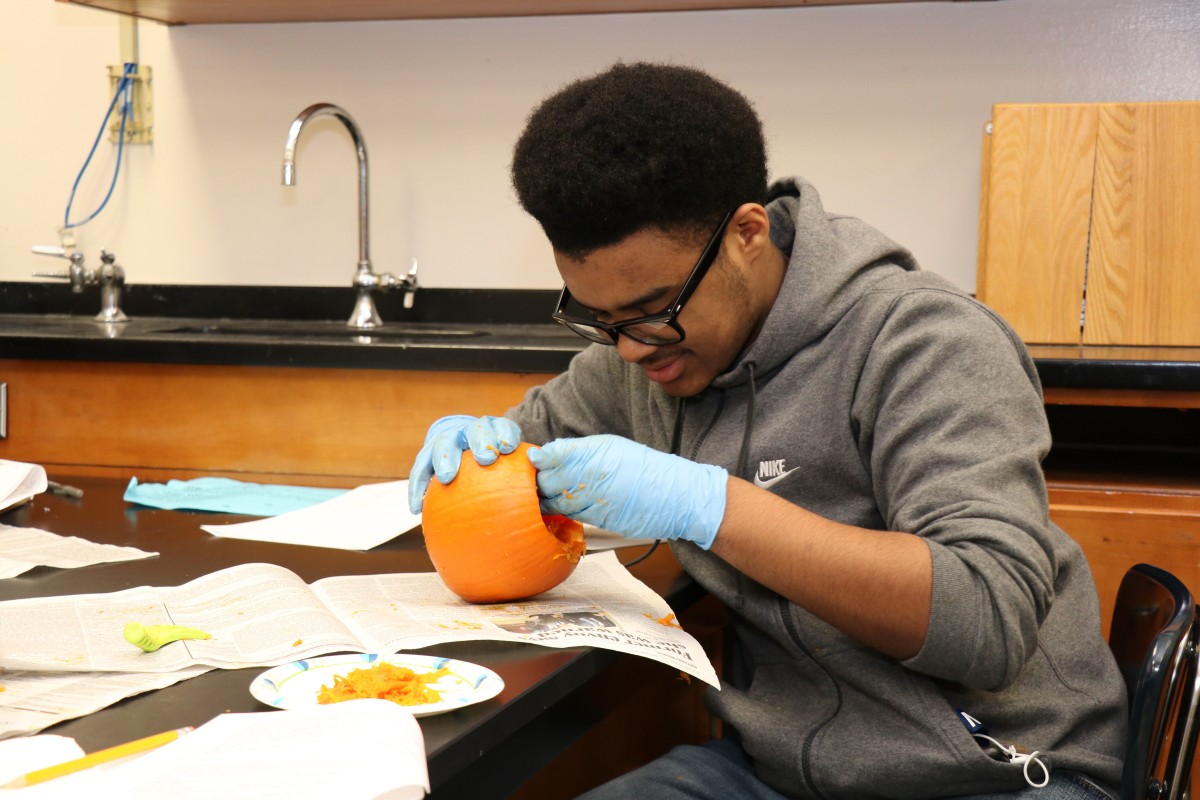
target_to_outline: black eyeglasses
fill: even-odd
[[[679,293],[663,312],[610,324],[606,324],[587,316],[569,314],[565,311],[572,299],[566,286],[564,285],[553,319],[582,337],[601,344],[616,345],[619,334],[641,343],[656,346],[673,344],[683,341],[686,334],[676,319],[714,262],[720,250],[724,232],[731,219],[735,209],[731,209],[725,215],[707,243]]]

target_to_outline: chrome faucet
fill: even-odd
[[[380,326],[382,322],[375,305],[372,292],[401,288],[405,291],[403,306],[412,309],[417,285],[417,260],[413,258],[408,273],[401,279],[390,273],[377,274],[372,270],[369,255],[368,161],[365,142],[359,128],[348,112],[338,106],[328,103],[317,103],[303,110],[291,124],[284,151],[282,181],[284,186],[294,186],[296,179],[296,147],[301,131],[307,122],[319,116],[333,116],[342,122],[349,131],[356,149],[358,168],[358,227],[359,249],[358,262],[352,284],[357,290],[356,303],[347,325],[353,328],[372,328]]]
[[[103,322],[117,323],[126,322],[128,318],[120,307],[120,296],[125,280],[124,269],[115,263],[115,255],[105,250],[101,250],[101,268],[97,270],[88,269],[84,265],[84,255],[77,251],[68,252],[63,246],[33,246],[32,251],[36,254],[70,259],[70,266],[67,272],[35,272],[34,277],[69,280],[74,293],[81,293],[86,285],[99,285],[101,289],[101,310],[93,319]]]

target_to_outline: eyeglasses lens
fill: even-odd
[[[651,345],[665,345],[677,342],[681,339],[679,332],[674,328],[665,322],[647,322],[621,328],[621,333],[640,342]]]
[[[631,326],[618,326],[618,333],[641,343],[658,346],[676,343],[682,338],[677,330],[668,324],[656,322],[646,322]],[[565,325],[574,332],[590,340],[605,344],[615,344],[615,339],[606,328],[571,320],[561,320]]]

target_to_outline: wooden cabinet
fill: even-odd
[[[756,8],[909,2],[913,0],[56,0],[170,24],[239,23],[413,19],[428,18],[491,17],[666,11],[685,11],[739,8]]]
[[[1051,518],[1078,542],[1086,557],[1097,586],[1103,633],[1107,635],[1121,577],[1135,563],[1148,563],[1163,567],[1179,577],[1196,594],[1200,594],[1200,391],[1048,389],[1045,394],[1054,445],[1045,465]],[[1200,761],[1192,769],[1192,785],[1200,785]]]
[[[293,481],[309,485],[352,486],[365,482],[406,478],[430,422],[449,413],[498,414],[519,403],[527,389],[553,377],[547,374],[293,368],[0,360],[0,380],[7,383],[8,411],[7,438],[0,440],[0,458],[43,464],[49,471],[156,479],[222,475],[246,480]]]
[[[984,137],[978,278],[978,297],[1006,317],[1026,342],[1053,344],[1183,346],[1200,344],[1200,317],[1194,306],[1200,291],[1200,102],[995,105],[989,134]]]
[[[1170,570],[1200,595],[1200,392],[1090,390],[1048,388],[1044,394],[1054,445],[1045,463],[1051,518],[1082,545],[1096,580],[1106,632],[1120,579],[1133,563],[1147,562]]]
[[[1050,488],[1051,518],[1079,543],[1085,554],[1097,585],[1102,617],[1102,629],[1107,635],[1120,581],[1129,567],[1137,563],[1155,564],[1174,573],[1195,592],[1200,593],[1200,494],[1174,491],[1161,487],[1107,484],[1095,487],[1051,479]]]

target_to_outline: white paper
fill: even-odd
[[[408,480],[402,480],[361,486],[334,499],[303,509],[256,521],[223,525],[201,525],[202,529],[216,536],[267,542],[315,546],[352,550],[368,550],[412,529],[420,523],[421,517],[410,513],[408,506]]]
[[[205,673],[213,668],[205,666],[192,666],[173,672],[144,673],[96,672],[58,672],[0,671],[0,739],[35,733],[59,722],[80,717],[109,706],[125,698],[171,685]]]
[[[413,714],[394,703],[383,700],[360,700],[297,710],[260,713],[223,714],[169,746],[154,752],[128,768],[136,771],[138,790],[125,795],[132,799],[162,800],[164,787],[172,798],[240,797],[294,799],[300,797],[353,798],[423,798],[429,789],[423,734]],[[114,770],[109,778],[121,779],[121,771]]]
[[[85,753],[73,738],[50,734],[14,739],[0,742],[0,786],[35,770],[83,757]]]
[[[629,547],[646,546],[653,544],[656,540],[652,538],[627,538],[619,534],[586,524],[583,526],[587,552],[600,552],[613,549]]]
[[[396,653],[449,641],[490,640],[525,642],[553,647],[595,646],[652,658],[719,687],[715,672],[700,644],[680,627],[667,603],[622,567],[613,551],[584,556],[571,576],[557,588],[520,602],[486,605],[469,604],[451,593],[436,572],[328,577],[309,585],[288,569],[272,564],[243,564],[213,573],[177,587],[142,587],[111,593],[0,601],[0,668],[51,671],[167,672],[194,665],[234,668],[275,665],[334,652]],[[129,620],[150,624],[174,623],[207,631],[212,639],[177,641],[149,654],[125,642],[121,631]]]
[[[76,537],[66,537],[39,529],[11,526],[0,523],[0,578],[14,577],[38,566],[46,566],[68,569],[103,563],[135,560],[157,556],[159,553],[143,551],[137,548],[96,543]]]
[[[21,800],[50,800],[54,798],[120,798],[124,800],[211,800],[215,798],[254,798],[258,800],[295,800],[299,798],[336,798],[340,800],[420,800],[429,790],[423,733],[413,715],[398,705],[385,700],[361,700],[289,711],[222,714],[175,741],[128,761],[84,771],[23,789],[3,792]]]
[[[48,485],[45,469],[39,465],[15,461],[0,459],[0,511],[7,510],[28,500],[37,494],[46,491]]]

